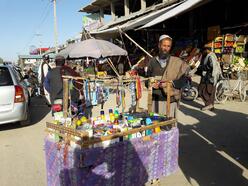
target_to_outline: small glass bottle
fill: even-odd
[[[100,111],[101,120],[105,121],[105,114],[103,110]]]
[[[115,120],[115,116],[112,109],[109,109],[109,115],[111,124],[112,122],[113,124]]]

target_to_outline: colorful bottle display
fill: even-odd
[[[166,117],[158,115],[158,114],[151,113],[149,114],[145,113],[139,114],[141,113],[132,113],[134,114],[126,113],[119,113],[118,108],[114,108],[116,109],[109,109],[107,114],[102,110],[100,111],[100,115],[97,117],[92,117],[89,121],[85,115],[81,115],[76,117],[72,119],[71,123],[71,127],[77,130],[86,131],[90,133],[90,136],[98,137],[110,135],[114,134],[118,132],[122,132],[141,127],[153,125],[153,124],[158,122],[165,121]],[[158,133],[161,131],[160,127],[156,127],[156,128],[138,132],[124,137],[122,140],[127,139],[131,139],[145,136],[149,136],[153,134],[154,133]]]

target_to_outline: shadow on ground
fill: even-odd
[[[29,125],[25,126],[20,125],[20,123],[18,122],[14,123],[10,123],[2,125],[0,125],[0,131],[15,129],[29,126],[33,125],[37,123],[43,119],[50,111],[50,109],[46,104],[45,99],[41,97],[35,97],[31,99],[30,110],[31,117],[31,121],[30,121]]]
[[[242,166],[248,169],[248,115],[241,113],[215,109],[215,116],[211,116],[206,113],[199,110],[200,104],[193,102],[189,102],[189,104],[198,108],[197,110],[182,105],[180,109],[184,114],[192,117],[200,121],[194,125],[185,125],[179,124],[180,131],[181,135],[180,140],[179,166],[190,183],[194,179],[199,185],[203,186],[216,185],[221,186],[248,185],[248,180],[243,175],[243,170],[237,165],[232,162],[236,161]],[[228,160],[225,156],[225,154],[231,157]]]

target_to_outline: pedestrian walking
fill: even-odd
[[[47,101],[48,106],[49,105],[51,104],[50,95],[48,91],[44,88],[44,82],[45,78],[47,75],[49,70],[51,70],[51,68],[49,64],[50,59],[48,54],[43,56],[43,61],[39,67],[38,74],[38,78],[41,90],[41,94],[44,95]]]
[[[219,63],[217,57],[214,52],[211,51],[212,45],[212,43],[209,43],[205,45],[204,46],[205,51],[204,52],[206,56],[203,61],[203,62],[199,68],[202,72],[201,76],[201,80],[198,88],[199,90],[199,95],[202,99],[205,105],[200,109],[204,111],[207,110],[212,110],[214,109],[214,105],[216,86],[217,82],[221,76],[222,74],[221,68]]]

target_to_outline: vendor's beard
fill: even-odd
[[[167,52],[160,52],[159,54],[159,58],[165,60],[163,59],[167,59],[169,57],[169,53]]]

